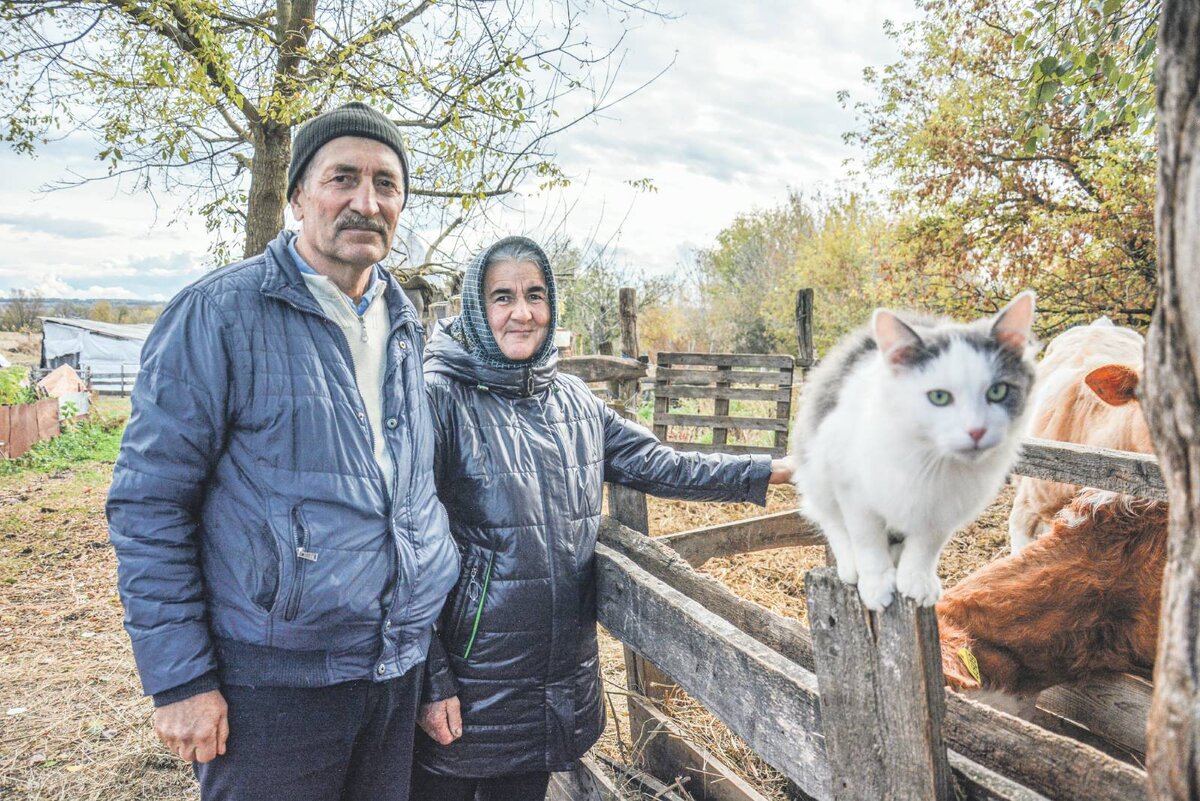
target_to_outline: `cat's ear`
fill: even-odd
[[[915,331],[889,310],[880,308],[875,310],[872,319],[872,328],[875,341],[886,363],[892,366],[903,366],[912,362],[923,350],[923,342]]]
[[[1036,295],[1032,290],[1027,290],[1017,295],[1008,305],[995,316],[991,330],[992,337],[1006,347],[1019,352],[1023,351],[1032,339],[1032,326]]]

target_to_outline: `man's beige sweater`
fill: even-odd
[[[350,300],[327,276],[301,273],[310,290],[328,316],[340,326],[346,337],[351,352],[356,382],[364,403],[373,440],[374,453],[385,478],[387,490],[391,494],[394,469],[391,457],[384,444],[383,429],[382,386],[386,368],[386,343],[390,324],[382,278],[375,277],[374,294],[365,313],[360,317],[351,305]]]

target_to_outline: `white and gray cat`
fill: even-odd
[[[808,378],[794,430],[795,485],[803,497],[801,511],[822,528],[834,555],[841,580],[857,585],[863,602],[870,609],[881,610],[890,604],[896,590],[924,605],[933,605],[942,593],[936,570],[939,554],[956,529],[977,517],[1001,488],[1018,452],[1034,377],[1032,325],[1035,295],[1027,290],[994,316],[967,324],[876,310],[870,325],[844,339]]]

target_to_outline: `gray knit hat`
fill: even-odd
[[[317,151],[328,142],[338,137],[351,136],[373,139],[391,147],[397,154],[403,170],[404,200],[406,205],[409,192],[409,170],[405,150],[398,128],[383,114],[360,102],[351,102],[316,116],[303,125],[295,135],[288,173],[287,198],[290,198],[308,163]]]

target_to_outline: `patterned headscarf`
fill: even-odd
[[[554,334],[557,324],[557,303],[555,279],[546,254],[533,240],[520,236],[510,236],[499,241],[474,258],[466,268],[462,290],[462,313],[450,326],[448,333],[461,345],[485,364],[500,369],[519,369],[544,364],[554,349]],[[487,320],[483,287],[487,269],[493,264],[510,261],[522,262],[529,261],[538,265],[545,279],[550,316],[545,339],[536,353],[526,360],[515,361],[504,355],[495,339]]]

